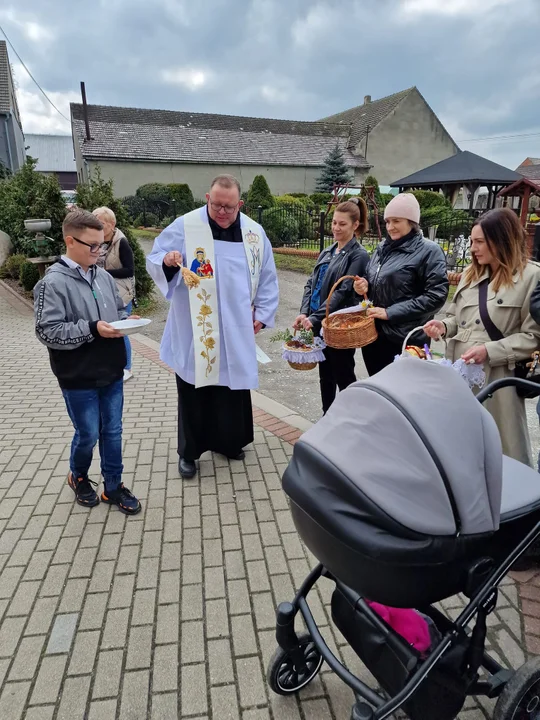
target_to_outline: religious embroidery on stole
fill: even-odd
[[[249,246],[250,254],[250,263],[249,261],[251,275],[254,277],[259,275],[262,266],[260,249],[259,244],[260,236],[251,231],[246,234],[245,238]]]
[[[211,354],[211,351],[215,349],[215,340],[212,336],[213,331],[213,327],[208,318],[212,315],[213,311],[207,301],[212,297],[204,288],[200,293],[197,294],[197,298],[201,300],[202,304],[199,310],[199,315],[197,316],[198,326],[202,328],[201,332],[204,333],[200,337],[200,341],[206,349],[201,352],[201,356],[205,359],[207,364],[206,371],[206,378],[210,373],[216,361],[216,356]]]
[[[203,279],[208,278],[214,278],[214,272],[212,266],[206,257],[206,252],[204,248],[198,246],[195,253],[195,258],[192,262],[190,269],[195,274]]]

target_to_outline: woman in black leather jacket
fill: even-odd
[[[406,193],[397,196],[387,205],[384,216],[388,235],[374,253],[368,265],[366,279],[359,279],[354,284],[355,292],[361,295],[368,293],[374,307],[367,312],[375,317],[379,336],[375,342],[363,348],[364,361],[369,375],[373,375],[391,363],[401,351],[404,339],[414,327],[422,326],[442,308],[448,296],[448,282],[445,256],[439,245],[424,238],[420,229],[420,208],[414,195]],[[412,340],[410,344],[424,343],[426,338]]]
[[[332,228],[335,243],[321,253],[311,276],[305,286],[300,314],[293,323],[294,329],[313,329],[315,335],[319,335],[322,321],[326,314],[326,302],[331,289],[337,280],[346,275],[361,276],[365,275],[369,257],[366,251],[359,243],[356,236],[362,235],[367,230],[367,208],[364,201],[359,198],[354,202],[350,201],[339,204],[334,213]],[[335,398],[337,388],[343,390],[356,380],[355,371],[354,349],[339,350],[331,348],[324,349],[325,361],[319,364],[320,385],[323,413],[327,411]],[[338,287],[332,296],[329,309],[330,313],[357,303],[353,287],[353,280],[345,280]]]

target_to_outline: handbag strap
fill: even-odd
[[[481,319],[484,325],[485,329],[489,336],[491,341],[497,341],[503,339],[504,335],[500,331],[493,322],[489,314],[487,306],[487,295],[489,282],[489,278],[485,278],[478,286],[479,294],[479,310]]]

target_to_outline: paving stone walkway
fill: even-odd
[[[218,720],[349,720],[352,695],[327,669],[297,698],[282,699],[270,693],[264,678],[266,664],[274,649],[274,609],[277,603],[292,596],[314,562],[297,537],[279,481],[300,432],[283,419],[258,409],[255,441],[243,462],[231,462],[219,456],[204,456],[196,481],[182,482],[177,475],[176,434],[176,393],[174,379],[151,347],[134,342],[134,380],[127,384],[124,429],[125,481],[143,501],[143,514],[130,519],[103,504],[89,511],[74,504],[72,493],[65,485],[71,430],[60,391],[50,372],[46,351],[34,337],[32,312],[0,286],[0,361],[2,369],[0,419],[0,720],[171,720],[182,718]],[[540,577],[533,572],[506,581],[497,613],[490,618],[490,646],[502,661],[515,667],[524,661],[526,641],[531,652],[540,651]],[[366,674],[328,618],[331,585],[325,581],[311,597],[317,620],[334,651],[365,679]],[[481,706],[471,699],[460,718],[472,720],[488,717],[492,702]],[[520,596],[525,597],[527,641],[519,612]],[[459,597],[444,603],[449,614],[459,613]],[[92,476],[99,478],[97,463]]]

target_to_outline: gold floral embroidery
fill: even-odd
[[[212,309],[208,302],[211,296],[204,288],[200,293],[197,294],[197,298],[201,300],[202,304],[199,311],[199,315],[197,316],[198,326],[202,328],[202,335],[200,338],[201,343],[205,346],[205,350],[201,352],[201,356],[207,361],[206,374],[207,378],[212,370],[212,365],[216,364],[216,356],[211,356],[210,351],[215,349],[216,340],[212,337],[213,329],[212,325],[208,319],[213,313]]]

